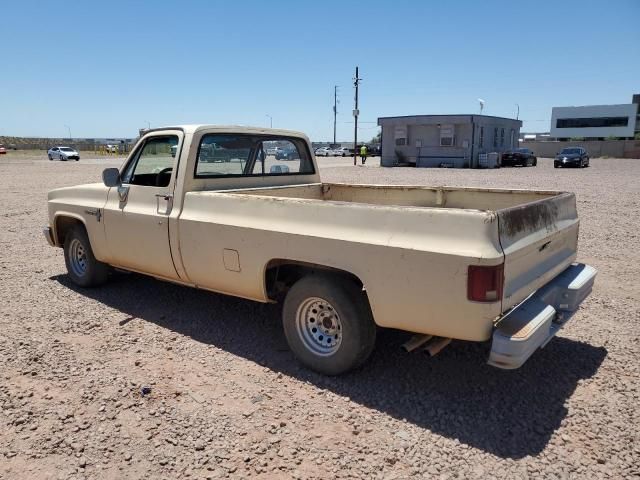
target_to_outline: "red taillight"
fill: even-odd
[[[472,301],[483,302],[496,302],[501,300],[503,292],[504,275],[504,264],[493,266],[468,266],[468,299]]]

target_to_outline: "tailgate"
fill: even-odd
[[[502,312],[506,311],[520,302],[536,290],[543,286],[569,266],[576,259],[579,222],[576,208],[575,195],[571,193],[560,193],[553,197],[497,211],[500,243],[505,254]]]

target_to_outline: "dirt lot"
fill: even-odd
[[[589,169],[555,170],[546,158],[535,168],[480,170],[382,169],[371,159],[366,167],[350,167],[350,159],[321,159],[322,175],[326,181],[552,189],[576,191],[581,220],[579,259],[600,269],[595,290],[565,330],[518,371],[501,371],[485,365],[487,346],[456,341],[434,359],[399,351],[405,335],[392,331],[381,331],[373,357],[362,370],[337,378],[325,378],[300,368],[289,351],[279,324],[279,305],[264,305],[172,285],[137,275],[118,274],[102,289],[80,290],[68,281],[61,250],[48,247],[40,231],[46,223],[46,191],[56,187],[99,180],[102,167],[120,164],[117,159],[48,162],[44,156],[12,152],[0,159],[0,479],[239,478],[638,478],[640,474],[640,208],[640,160],[594,159]]]

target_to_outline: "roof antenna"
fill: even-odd
[[[479,102],[480,111],[480,115],[482,115],[483,110],[485,102],[486,101],[478,97],[477,101]]]

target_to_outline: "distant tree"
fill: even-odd
[[[372,139],[370,143],[374,143],[373,144],[377,143],[381,143],[381,132],[378,132]]]
[[[616,136],[610,136],[606,137],[606,140],[610,141],[612,140],[616,140],[620,139]]]
[[[637,133],[636,133],[634,137],[636,141],[637,140],[640,140],[640,132],[639,132]]]

